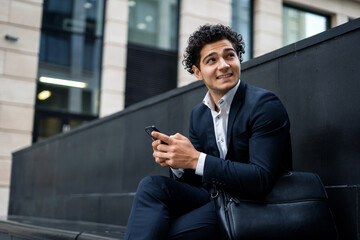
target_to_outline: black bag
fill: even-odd
[[[313,173],[303,172],[290,172],[280,177],[270,193],[264,199],[244,199],[237,195],[221,189],[215,191],[212,196],[214,199],[218,217],[225,239],[235,240],[258,239],[328,239],[338,239],[337,231],[332,214],[328,206],[326,193],[323,185],[318,175]]]

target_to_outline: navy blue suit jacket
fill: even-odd
[[[207,154],[204,169],[204,176],[195,175],[195,170],[186,169],[183,175],[179,180],[197,186],[203,186],[208,187],[214,184],[218,186],[231,189],[235,189],[240,193],[247,195],[263,196],[270,191],[277,178],[283,173],[292,169],[290,133],[289,135],[290,123],[286,110],[276,95],[267,90],[252,86],[241,81],[230,108],[227,133],[227,141],[228,151],[225,160],[219,158],[219,153],[215,138],[213,121],[210,109],[202,103],[194,107],[191,114],[189,136],[191,142],[197,150]]]

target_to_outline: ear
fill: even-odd
[[[194,65],[193,64],[192,69],[197,79],[202,81],[203,79],[203,77],[201,72],[199,68],[198,68]]]

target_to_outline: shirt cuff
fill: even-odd
[[[196,175],[203,176],[204,167],[206,156],[207,155],[201,152],[199,157],[195,172]]]
[[[174,175],[178,178],[179,178],[183,175],[184,171],[184,169],[180,168],[179,169],[175,169],[171,168],[172,171]]]

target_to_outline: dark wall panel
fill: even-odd
[[[177,80],[177,74],[178,58],[177,51],[169,51],[161,50],[134,44],[128,44],[127,53],[126,85],[125,98],[125,105],[128,106],[172,89],[176,88]]]
[[[329,197],[329,203],[332,209],[332,211],[339,234],[339,239],[342,240],[354,239],[358,240],[360,239],[359,228],[360,210],[359,212],[360,202],[360,186],[343,186],[331,187],[326,189]]]
[[[296,61],[296,59],[289,56],[283,58],[284,70],[280,71],[282,79],[293,79],[289,81],[284,81],[284,89],[291,119],[293,125],[292,129],[294,142],[294,167],[300,170],[316,170],[321,176],[327,185],[352,184],[360,182],[360,164],[355,164],[354,159],[360,159],[359,142],[353,137],[360,134],[360,123],[354,120],[359,117],[360,109],[360,96],[358,92],[360,88],[359,69],[359,61],[355,58],[350,57],[349,49],[355,57],[360,55],[360,45],[355,43],[354,39],[360,39],[360,31],[356,31],[304,50],[297,54],[301,61]],[[288,66],[298,66],[291,71]],[[291,94],[297,90],[297,94]]]

